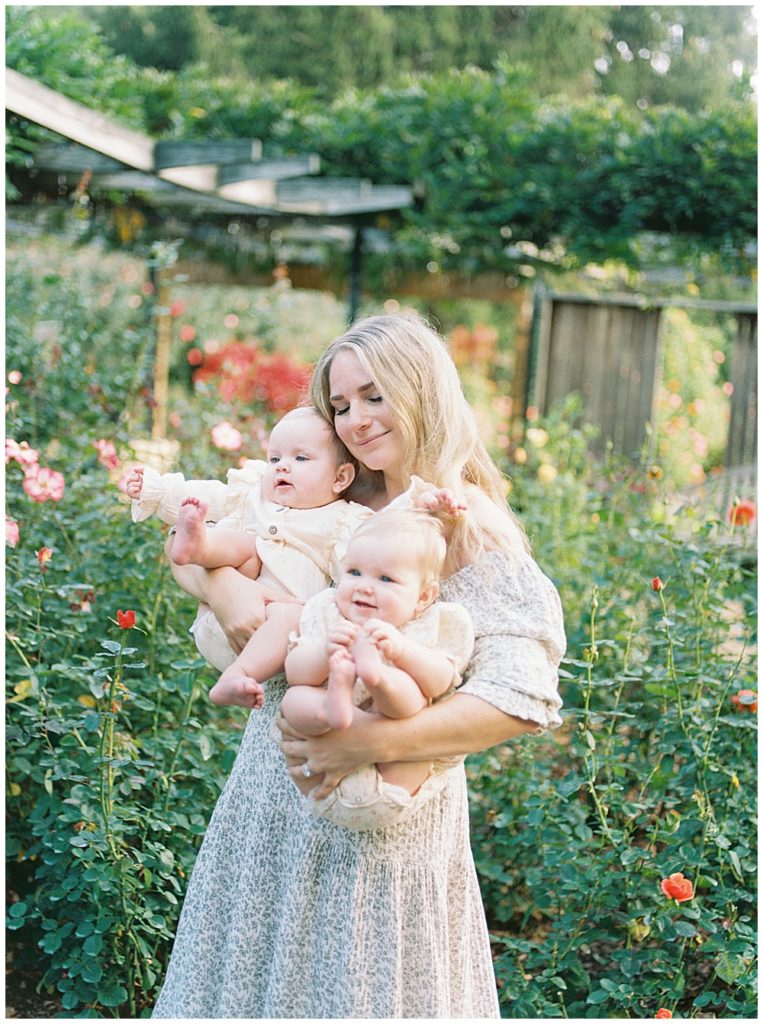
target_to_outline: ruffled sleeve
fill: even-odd
[[[475,629],[474,651],[459,692],[477,696],[510,715],[538,724],[538,731],[557,727],[562,723],[558,712],[562,704],[558,691],[558,667],[566,647],[561,606],[556,589],[529,555],[518,553],[514,558],[493,552],[478,565],[468,566],[443,583],[443,599],[460,602],[470,613]]]
[[[328,569],[332,580],[336,583],[341,572],[341,566],[350,538],[360,524],[364,522],[374,515],[374,511],[363,505],[349,501],[344,503],[345,507],[337,518],[328,551],[329,559]]]
[[[461,675],[464,671],[473,653],[475,639],[474,630],[470,615],[463,606],[452,602],[440,602],[435,606],[439,611],[438,634],[436,647],[452,661],[456,672]]]
[[[180,506],[187,497],[198,497],[209,505],[208,520],[217,521],[224,515],[228,487],[223,482],[214,480],[186,480],[182,473],[169,473],[161,475],[148,466],[144,468],[142,492],[140,499],[132,501],[131,513],[133,522],[140,522],[155,514],[166,523],[172,524],[176,523]]]
[[[327,588],[314,595],[305,603],[300,617],[299,630],[298,636],[289,638],[293,646],[317,644],[325,645],[331,630],[339,619],[339,613],[334,599],[335,589]]]

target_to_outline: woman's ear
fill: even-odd
[[[440,589],[439,581],[433,580],[425,586],[420,595],[419,600],[416,606],[416,614],[423,612],[437,599]]]
[[[348,488],[354,479],[356,474],[355,467],[350,463],[343,463],[337,467],[334,483],[332,488],[335,494],[339,495]]]

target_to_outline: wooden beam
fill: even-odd
[[[217,165],[226,164],[234,164],[241,161],[257,161],[261,159],[263,151],[262,141],[258,139],[232,139],[228,140],[163,140],[156,142],[154,150],[155,167],[158,169],[209,164]]]
[[[140,170],[149,171],[153,169],[153,139],[127,128],[110,119],[11,69],[6,67],[6,108],[22,117],[107,156]]]

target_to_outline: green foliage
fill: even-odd
[[[686,512],[668,517],[659,487],[644,467],[603,466],[588,459],[586,432],[577,427],[574,401],[530,433],[528,462],[513,470],[512,502],[528,528],[537,557],[559,586],[569,643],[561,674],[566,722],[557,734],[491,751],[471,759],[473,846],[494,941],[503,1014],[510,1017],[653,1017],[661,1006],[680,1016],[755,1016],[756,715],[736,710],[730,699],[740,688],[755,687],[755,564],[723,523],[720,540],[710,540],[718,524],[704,524]],[[659,882],[678,871],[693,882],[694,899],[678,904],[664,896]],[[543,463],[558,472],[539,477]],[[653,578],[664,580],[664,589],[654,590]]]
[[[644,233],[658,236],[658,248],[676,259],[698,261],[704,254],[718,255],[729,270],[750,272],[749,244],[756,236],[757,148],[755,112],[750,104],[731,102],[697,114],[666,105],[642,110],[620,98],[540,98],[529,66],[498,57],[489,69],[471,66],[412,77],[373,89],[346,90],[328,103],[306,85],[211,74],[208,64],[186,65],[178,74],[139,69],[109,58],[101,37],[74,14],[63,20],[23,10],[8,20],[8,64],[77,99],[93,102],[149,134],[178,138],[263,137],[271,154],[319,152],[327,175],[364,177],[379,183],[410,182],[423,201],[404,213],[389,253],[369,261],[368,274],[381,280],[426,266],[432,271],[455,269],[467,274],[492,269],[531,277],[539,267],[557,271],[615,259],[635,268],[645,262]],[[296,9],[309,25],[326,10],[346,18],[346,8],[261,8],[268,18],[291,18]],[[38,136],[12,119],[11,162],[24,163],[29,142]],[[356,9],[347,38],[381,15],[377,8]],[[552,9],[540,8],[527,17],[544,19]],[[250,8],[230,8],[233,20]],[[128,16],[144,17],[137,8]]]

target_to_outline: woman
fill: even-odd
[[[487,930],[469,843],[467,796],[463,767],[447,772],[447,783],[407,822],[385,830],[350,832],[309,814],[285,771],[283,757],[268,735],[286,684],[280,678],[269,681],[266,708],[250,717],[235,766],[215,810],[190,883],[165,984],[154,1017],[433,1018],[498,1017],[498,1008]],[[300,789],[321,798],[355,767],[376,762],[431,759],[441,771],[459,757],[559,723],[556,670],[565,646],[557,592],[529,556],[523,533],[507,508],[501,476],[482,445],[455,370],[441,339],[416,317],[380,315],[360,322],[329,346],[314,370],[311,399],[364,468],[352,497],[378,510],[407,488],[412,473],[463,498],[469,509],[454,529],[441,597],[462,603],[472,615],[477,639],[464,684],[451,698],[405,720],[367,720],[308,741],[278,717],[290,775]],[[222,569],[199,579],[197,596],[209,602],[235,647],[245,641],[250,622],[231,610],[246,596],[245,587]]]

